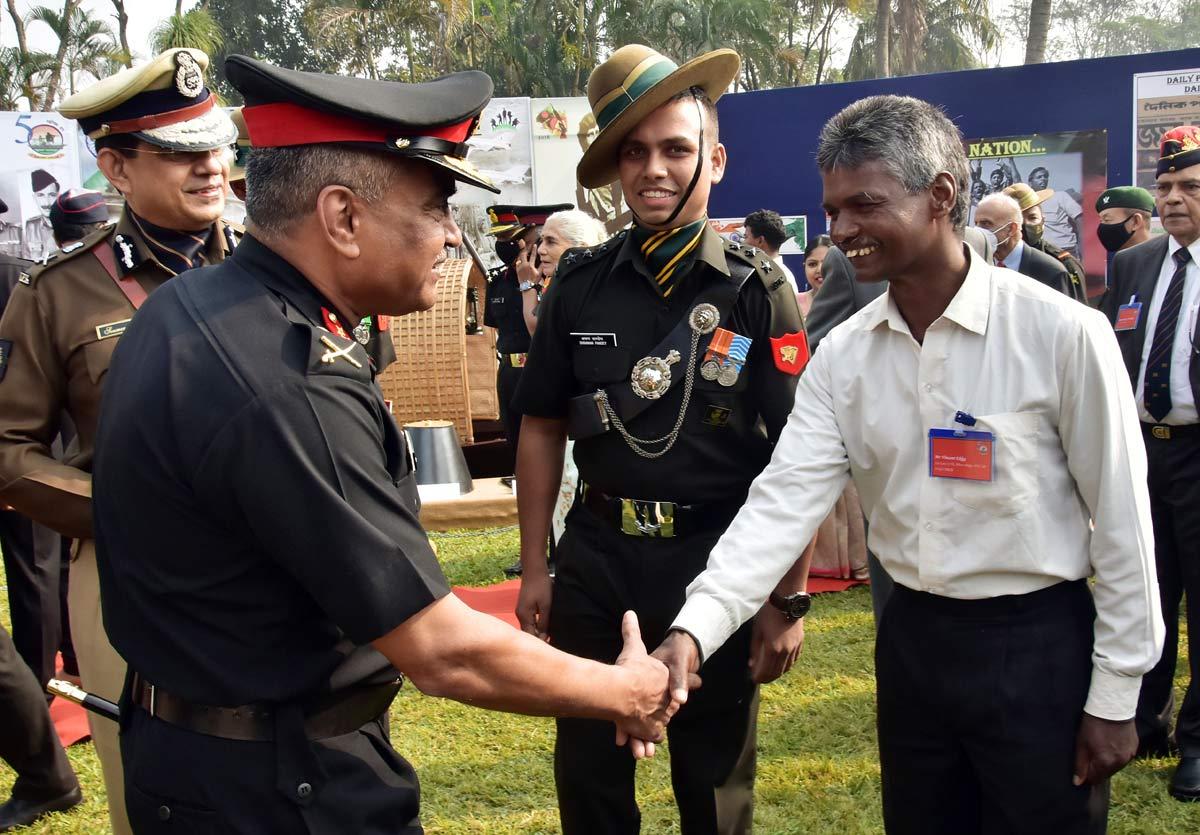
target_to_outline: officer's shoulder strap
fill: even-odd
[[[574,272],[585,266],[598,263],[618,252],[628,235],[628,230],[622,230],[609,239],[597,245],[590,247],[580,247],[566,250],[560,258],[559,263],[556,269],[555,281],[559,281]]]
[[[112,235],[115,225],[110,223],[93,232],[81,240],[73,242],[36,262],[30,270],[22,275],[19,283],[34,285],[42,274],[55,271],[61,265],[90,252]]]
[[[727,264],[732,274],[736,273],[745,280],[752,273],[757,275],[768,295],[772,294],[783,285],[787,283],[787,279],[782,270],[778,269],[769,256],[759,249],[726,240],[724,249]]]

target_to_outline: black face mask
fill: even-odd
[[[1043,236],[1044,228],[1044,224],[1036,224],[1024,223],[1022,226],[1022,234],[1025,241],[1035,246],[1041,243]]]
[[[1097,235],[1104,248],[1110,252],[1118,252],[1132,236],[1133,232],[1127,228],[1128,218],[1124,221],[1111,224],[1098,223]]]
[[[521,252],[519,240],[497,240],[495,243],[495,250],[498,256],[504,264],[511,265],[516,259]]]

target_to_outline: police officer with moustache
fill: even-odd
[[[496,346],[499,363],[496,386],[501,418],[510,448],[516,454],[521,424],[521,413],[514,405],[514,398],[528,354],[531,336],[523,315],[523,297],[527,294],[541,295],[541,282],[522,278],[518,273],[518,259],[529,257],[536,249],[541,227],[552,213],[573,208],[570,203],[542,206],[494,205],[487,209],[491,224],[488,233],[496,238],[495,249],[503,264],[489,272],[486,295],[484,324],[496,329]]]
[[[493,88],[486,74],[466,71],[421,86],[292,71],[235,55],[225,62],[228,80],[245,96],[244,114],[252,145],[247,167],[248,235],[228,262],[183,276],[152,295],[124,336],[109,373],[96,448],[96,528],[102,593],[124,605],[105,609],[106,626],[131,670],[120,707],[129,814],[139,832],[308,833],[420,833],[417,774],[388,741],[387,712],[403,673],[425,692],[496,709],[616,720],[621,731],[658,737],[669,714],[665,668],[645,654],[632,613],[625,623],[626,649],[615,668],[572,657],[463,605],[450,591],[421,527],[412,455],[381,397],[364,346],[330,326],[375,310],[397,315],[432,306],[445,249],[462,241],[448,204],[456,180],[491,187],[466,160],[467,140]]]
[[[524,414],[517,472],[524,577],[516,613],[523,628],[574,654],[611,662],[621,650],[621,612],[636,609],[647,643],[661,641],[689,582],[704,566],[705,555],[736,513],[754,476],[765,466],[792,404],[795,383],[808,354],[795,294],[778,266],[756,249],[723,241],[705,222],[710,189],[722,179],[726,163],[714,103],[739,72],[740,60],[732,50],[717,50],[680,66],[647,46],[629,45],[618,50],[591,74],[587,91],[600,132],[577,166],[580,184],[591,189],[618,180],[637,223],[600,246],[567,251],[544,298],[517,404]],[[700,670],[705,683],[668,727],[673,782],[683,833],[748,833],[752,819],[758,685],[785,673],[799,654],[809,597],[804,593],[810,548],[797,564],[756,620]],[[611,729],[593,720],[559,720],[554,766],[564,833],[631,833],[639,829],[632,757],[611,745]],[[574,439],[582,498],[570,513],[558,546],[557,573],[552,587],[543,555],[568,434]]]
[[[235,231],[220,221],[225,196],[224,158],[237,131],[203,81],[208,58],[198,50],[172,49],[139,67],[121,71],[68,98],[59,109],[96,142],[98,168],[127,201],[118,222],[66,247],[19,282],[0,321],[0,339],[10,346],[0,387],[0,501],[77,542],[68,595],[72,633],[84,688],[111,701],[119,697],[125,664],[109,644],[102,621],[93,539],[91,468],[102,391],[111,356],[138,308],[152,292],[180,272],[223,260],[236,244]],[[108,720],[88,717],[105,780],[113,829],[119,835],[130,831],[125,815],[116,729]],[[78,434],[78,450],[61,462],[50,453],[64,411],[73,420]],[[171,549],[175,536],[162,539],[161,548]]]

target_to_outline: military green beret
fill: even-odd
[[[1124,208],[1141,210],[1153,213],[1155,209],[1155,202],[1153,196],[1145,189],[1138,187],[1117,187],[1106,190],[1101,194],[1096,203],[1097,212],[1112,208]]]

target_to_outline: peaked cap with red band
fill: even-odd
[[[252,148],[331,144],[371,148],[429,162],[448,170],[455,179],[499,193],[498,189],[467,160],[468,139],[493,91],[491,78],[479,71],[458,72],[429,82],[414,84],[288,70],[241,55],[233,55],[226,59],[225,68],[229,82],[243,94],[246,104],[242,111]]]
[[[573,203],[534,206],[514,205],[495,205],[487,208],[490,224],[487,234],[504,238],[533,226],[544,225],[549,216],[558,212],[574,209]]]
[[[1156,176],[1166,173],[1174,172],[1200,163],[1200,126],[1184,125],[1170,130],[1163,134],[1160,147],[1160,158],[1157,165]]]

